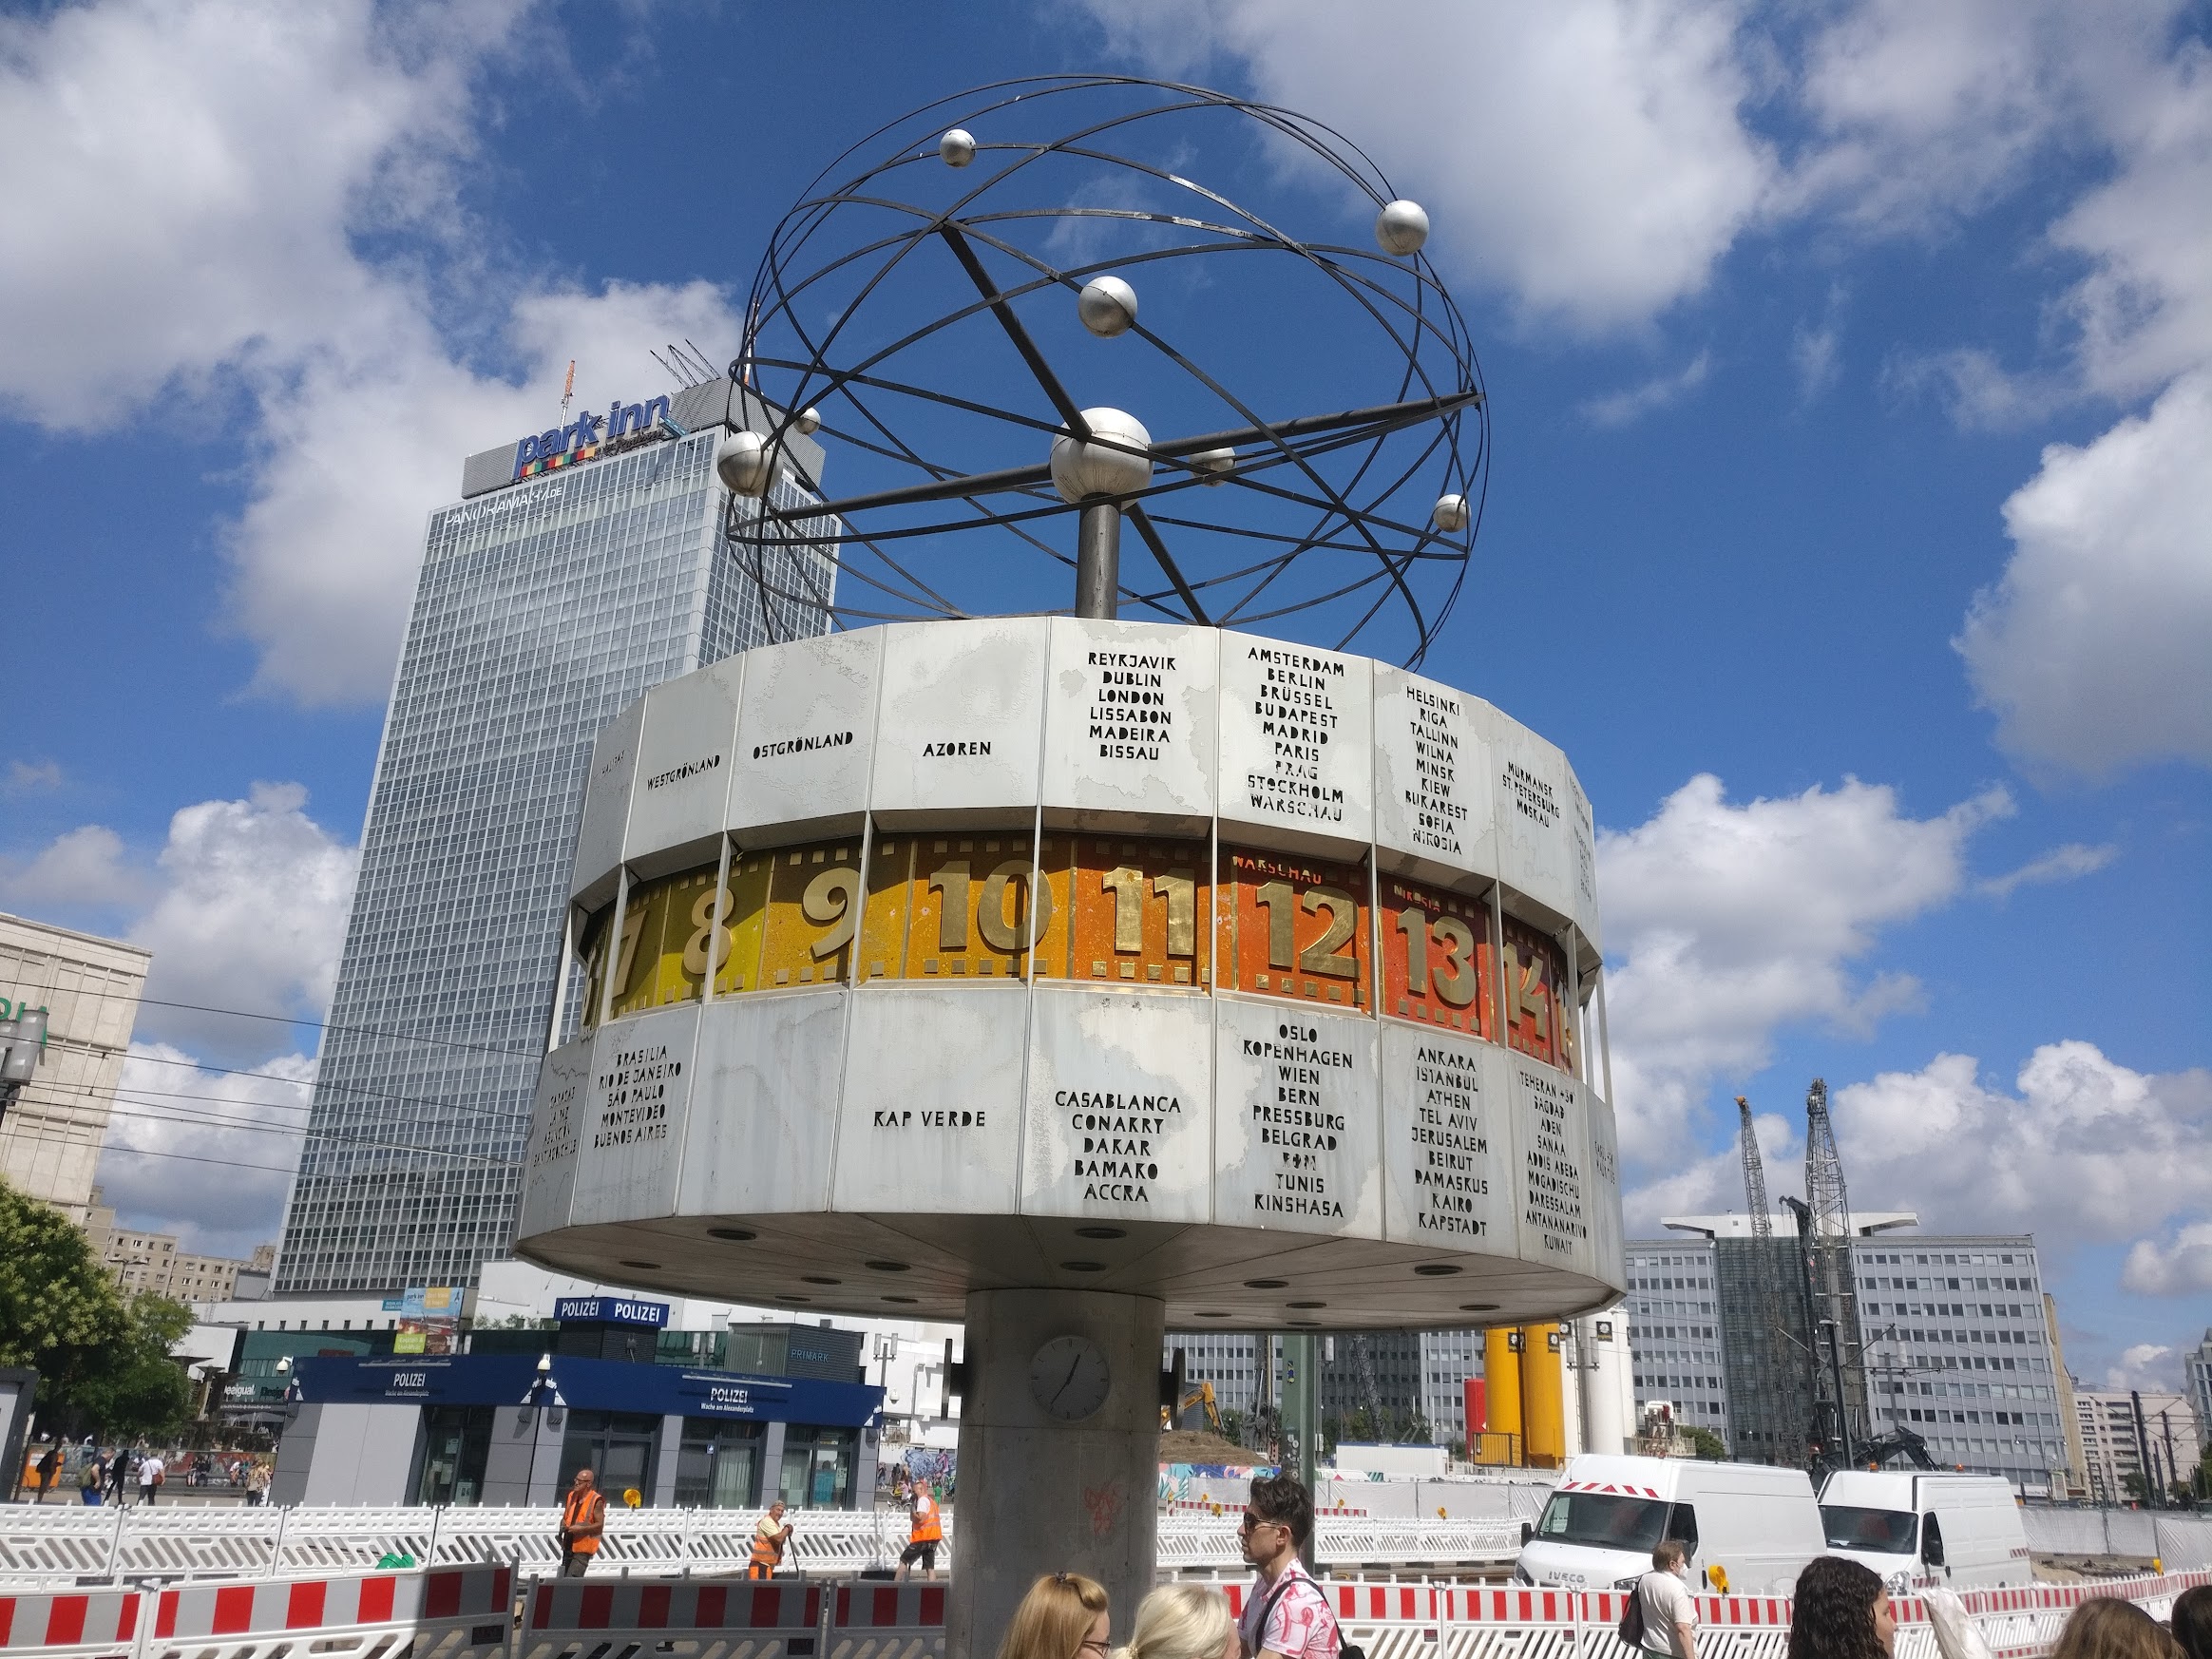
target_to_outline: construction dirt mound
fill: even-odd
[[[1162,1432],[1157,1459],[1163,1464],[1175,1463],[1244,1466],[1266,1465],[1268,1461],[1263,1453],[1236,1444],[1208,1431],[1175,1430]]]

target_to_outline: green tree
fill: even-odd
[[[1684,1425],[1682,1431],[1695,1448],[1694,1455],[1700,1460],[1726,1461],[1726,1451],[1725,1443],[1719,1435],[1710,1429],[1700,1426]]]
[[[166,1436],[181,1423],[189,1409],[190,1390],[181,1369],[169,1356],[170,1345],[191,1326],[190,1313],[179,1304],[143,1293],[125,1301],[92,1252],[86,1235],[51,1206],[29,1200],[0,1181],[0,1364],[34,1367],[41,1375],[37,1402],[45,1421],[66,1433]]]

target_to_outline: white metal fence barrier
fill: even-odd
[[[2161,1560],[2168,1567],[2191,1569],[2212,1567],[2212,1518],[2146,1510],[2030,1508],[2021,1511],[2031,1548],[2040,1554],[2069,1555],[2108,1555]]]
[[[43,1509],[36,1506],[0,1506],[0,1585],[64,1586],[151,1579],[188,1580],[366,1569],[397,1555],[427,1567],[504,1561],[529,1577],[557,1568],[559,1511],[551,1508]],[[699,1575],[743,1571],[758,1512],[734,1510],[613,1510],[592,1575]],[[1516,1520],[1408,1520],[1325,1516],[1316,1531],[1319,1556],[1341,1573],[1364,1568],[1442,1569],[1511,1561],[1519,1548]],[[786,1566],[808,1577],[843,1577],[894,1563],[906,1539],[906,1517],[894,1512],[816,1510],[794,1513],[795,1534]],[[1182,1514],[1160,1517],[1157,1558],[1166,1571],[1236,1567],[1242,1563],[1234,1516]],[[945,1512],[947,1545],[957,1529],[957,1513]]]
[[[0,1595],[0,1652],[33,1659],[271,1659],[295,1650],[329,1659],[505,1659],[512,1637],[513,1573],[504,1565],[382,1573],[269,1578],[147,1590],[63,1591]]]

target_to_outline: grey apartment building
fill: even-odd
[[[1851,1249],[1874,1434],[1905,1427],[1924,1438],[1936,1460],[2041,1488],[2069,1464],[2057,1369],[2048,1335],[2035,1246],[2028,1236],[1932,1236],[1911,1231],[1917,1219],[1896,1213],[1859,1215]],[[1764,1248],[1794,1342],[1759,1316],[1756,1285],[1760,1248],[1745,1215],[1669,1219],[1675,1237],[1629,1244],[1629,1316],[1637,1405],[1669,1402],[1682,1422],[1719,1434],[1735,1459],[1770,1462],[1802,1461],[1805,1424],[1774,1407],[1776,1375],[1795,1376],[1804,1358],[1796,1231],[1788,1215],[1773,1217],[1774,1242]]]
[[[749,394],[718,379],[475,455],[464,464],[462,499],[432,513],[364,826],[359,877],[274,1287],[277,1294],[393,1293],[410,1286],[472,1285],[480,1263],[507,1252],[516,1217],[522,1149],[555,998],[570,865],[592,740],[608,718],[653,685],[762,642],[822,632],[836,570],[828,547],[786,543],[762,559],[753,539],[725,537],[729,495],[714,473],[715,448],[732,426],[769,429]],[[790,448],[818,482],[820,448],[793,436]],[[788,480],[776,485],[779,506],[809,503]]]
[[[1483,1373],[1483,1335],[1479,1330],[1451,1330],[1365,1333],[1364,1366],[1354,1336],[1343,1332],[1323,1340],[1320,1412],[1325,1433],[1331,1437],[1368,1399],[1368,1382],[1394,1425],[1402,1427],[1417,1417],[1427,1424],[1432,1443],[1463,1441],[1466,1435],[1464,1382]],[[1247,1333],[1170,1333],[1164,1341],[1164,1363],[1177,1348],[1183,1350],[1190,1387],[1211,1382],[1219,1410],[1248,1416],[1257,1405],[1262,1340]],[[1282,1376],[1280,1337],[1267,1339],[1276,1346],[1278,1379]]]

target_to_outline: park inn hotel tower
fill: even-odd
[[[609,718],[653,685],[759,644],[823,632],[836,571],[831,548],[786,543],[762,556],[724,536],[730,497],[714,473],[715,448],[729,428],[771,429],[751,394],[716,378],[516,441],[466,461],[460,501],[432,512],[363,831],[360,873],[274,1287],[277,1294],[391,1293],[411,1286],[473,1285],[481,1262],[507,1253],[516,1221],[522,1148],[553,1013],[569,871],[593,739]],[[786,441],[817,482],[821,450],[793,432]],[[776,505],[804,505],[789,482],[777,485]]]

